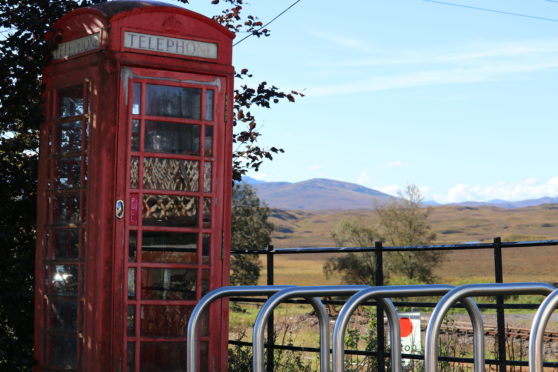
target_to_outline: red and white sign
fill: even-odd
[[[412,354],[421,355],[422,353],[421,333],[420,320],[420,313],[416,312],[410,312],[406,313],[399,313],[400,321],[401,343],[403,354]],[[403,365],[409,365],[412,360],[407,359],[403,359]]]

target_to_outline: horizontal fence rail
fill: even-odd
[[[275,248],[271,245],[265,249],[232,251],[231,255],[265,255],[267,265],[267,285],[274,285],[275,279],[274,255],[311,254],[323,253],[336,254],[374,252],[376,265],[375,270],[375,284],[381,286],[384,282],[383,255],[388,252],[451,251],[476,250],[492,250],[494,258],[494,283],[504,283],[502,249],[554,246],[558,246],[558,240],[545,240],[510,242],[503,242],[497,237],[491,242],[482,242],[418,246],[383,246],[382,242],[376,242],[374,246],[366,247],[313,247],[291,248]],[[540,309],[538,304],[505,304],[503,295],[496,295],[496,303],[477,304],[479,309],[496,309],[497,337],[497,359],[486,359],[485,363],[489,365],[497,365],[499,372],[505,372],[508,366],[528,366],[529,361],[507,360],[505,344],[506,330],[504,316],[504,309]],[[359,355],[376,357],[378,370],[385,370],[385,358],[391,356],[389,351],[385,350],[385,336],[383,308],[375,300],[367,300],[360,305],[377,306],[376,332],[377,336],[377,351],[349,350],[343,351],[348,355]],[[272,372],[274,368],[273,362],[273,349],[307,352],[320,352],[320,348],[290,346],[274,344],[273,315],[270,315],[267,329],[267,341],[265,345],[267,349],[267,372]],[[392,303],[397,306],[435,309],[438,303],[424,302],[401,301]],[[265,303],[268,299],[231,296],[230,301],[252,303]],[[473,358],[439,357],[437,360],[460,363],[474,363]],[[539,358],[536,363],[538,368],[545,367],[558,367],[558,362],[544,362]],[[323,299],[322,304],[343,305],[345,301]],[[229,345],[246,346],[251,346],[253,343],[229,340]],[[549,311],[547,308],[539,323],[539,329],[546,324]],[[424,360],[424,356],[402,354],[407,359]],[[304,300],[288,299],[283,303],[308,303]],[[452,307],[465,307],[461,303]]]

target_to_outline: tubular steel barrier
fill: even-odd
[[[434,310],[428,323],[425,339],[425,353],[424,357],[425,363],[425,372],[433,372],[437,371],[438,355],[438,345],[439,333],[443,318],[451,307],[458,301],[466,297],[481,296],[520,295],[534,294],[547,295],[554,291],[555,287],[546,283],[496,283],[494,284],[478,284],[464,285],[456,288],[447,293],[438,303]]]
[[[542,303],[536,313],[532,324],[529,341],[529,372],[543,372],[543,347],[544,331],[554,310],[558,307],[558,288],[549,295],[546,298]]]
[[[507,249],[526,249],[538,247],[547,247],[558,248],[558,240],[544,240],[509,242],[503,242],[499,237],[495,237],[492,242],[480,242],[419,246],[383,246],[382,242],[375,242],[373,246],[365,247],[316,247],[294,248],[276,248],[271,245],[255,250],[236,250],[231,252],[232,255],[263,255],[267,264],[267,285],[275,285],[275,276],[274,259],[275,255],[310,254],[324,253],[337,254],[374,252],[375,266],[374,284],[378,286],[384,285],[384,273],[383,256],[396,252],[447,251],[465,251],[488,250],[493,251],[493,269],[485,274],[493,275],[492,282],[497,283],[504,283],[504,269],[503,252]],[[497,343],[498,347],[495,354],[495,359],[485,359],[485,364],[495,366],[499,372],[505,372],[508,367],[515,366],[528,367],[528,361],[512,360],[508,359],[506,347],[506,328],[504,314],[506,309],[525,309],[534,310],[538,309],[538,305],[522,303],[505,303],[501,296],[497,296],[495,303],[477,303],[479,309],[495,309],[496,313]],[[376,323],[376,330],[377,338],[375,351],[351,350],[346,350],[344,354],[353,355],[359,355],[376,358],[376,362],[379,370],[384,370],[385,358],[388,354],[384,349],[385,341],[384,332],[383,311],[382,307],[378,307]],[[268,355],[272,355],[274,348],[293,351],[318,352],[320,349],[303,346],[277,345],[269,341],[273,337],[273,329],[268,327]],[[429,302],[405,302],[399,301],[394,304],[400,306],[420,308],[433,308],[438,304]],[[441,361],[459,362],[472,364],[474,359],[465,357],[447,357],[440,356]],[[240,341],[228,340],[231,345],[251,346],[250,343]],[[543,366],[558,368],[558,362],[545,362]],[[274,368],[272,358],[267,364],[267,372],[272,372]],[[323,303],[344,305],[344,302],[327,300]],[[246,298],[247,302],[265,302],[260,300]],[[422,359],[421,357],[407,356],[412,359]],[[367,303],[366,305],[376,306],[376,303]],[[297,302],[300,300],[290,300],[287,302]],[[245,301],[237,298],[232,301]]]
[[[317,297],[320,296],[342,296],[351,295],[367,287],[362,285],[330,286],[298,287],[285,289],[275,294],[268,299],[258,314],[254,325],[253,344],[253,372],[263,372],[265,367],[264,360],[264,329],[267,322],[275,307],[282,302],[294,297],[302,297],[311,303],[314,308],[319,319],[320,335],[320,371],[325,372],[329,372],[330,368],[329,357],[330,350],[329,345],[329,317],[322,303]]]
[[[271,295],[288,288],[292,288],[296,286],[230,286],[216,289],[208,293],[200,300],[191,313],[187,329],[186,352],[187,368],[187,372],[196,372],[198,367],[198,350],[199,322],[204,311],[208,308],[210,304],[218,299],[225,297],[229,297],[233,295],[246,296],[262,296]]]
[[[351,285],[303,287],[279,285],[275,286],[253,286],[225,287],[214,290],[203,297],[193,310],[188,323],[186,348],[187,354],[187,372],[196,372],[198,364],[199,323],[202,315],[212,302],[218,299],[235,295],[242,296],[272,296],[267,299],[259,312],[254,324],[253,341],[253,372],[264,372],[264,331],[275,308],[280,304],[294,298],[303,298],[312,305],[319,319],[320,339],[320,372],[330,372],[329,317],[323,304],[319,297],[328,296],[351,296],[342,307],[334,326],[332,356],[333,372],[344,372],[344,335],[350,318],[357,307],[365,304],[369,299],[375,299],[378,306],[385,310],[390,328],[391,356],[391,371],[402,372],[402,360],[399,316],[394,305],[388,297],[443,296],[434,308],[426,330],[424,361],[425,372],[436,372],[438,367],[438,339],[443,318],[457,302],[462,302],[470,317],[473,328],[473,354],[474,372],[484,372],[485,366],[484,333],[482,316],[478,307],[471,297],[479,296],[530,295],[546,295],[545,300],[539,306],[532,323],[528,353],[529,359],[528,364],[530,372],[543,372],[543,345],[544,331],[554,310],[558,307],[558,289],[548,283],[506,283],[472,284],[455,287],[448,285],[420,285],[376,286]],[[467,358],[451,358],[456,363]],[[523,365],[516,362],[509,365]]]
[[[448,285],[407,285],[401,286],[369,287],[358,292],[351,297],[342,308],[335,324],[333,336],[333,372],[342,372],[344,369],[344,337],[348,322],[350,317],[356,308],[368,300],[373,298],[386,301],[385,297],[389,296],[394,297],[444,295],[456,287]],[[474,372],[480,372],[484,371],[484,340],[482,314],[472,299],[466,297],[463,302],[471,318],[474,332]],[[402,372],[402,366],[399,317],[391,301],[384,303],[390,328],[391,352],[391,370],[394,372]]]
[[[558,362],[543,362],[542,345],[545,329],[554,308],[558,306],[558,294],[549,295],[542,304],[506,303],[502,296],[509,294],[506,290],[518,284],[505,284],[493,293],[496,297],[495,303],[480,303],[476,306],[481,309],[492,309],[496,311],[496,341],[498,346],[493,358],[485,359],[485,365],[497,366],[497,371],[502,372],[513,366],[529,367],[531,371],[541,372],[543,366],[558,368]],[[242,292],[248,287],[227,287],[234,291],[221,297],[232,297],[231,301],[265,304],[268,299],[249,297],[258,295],[269,296],[292,286],[275,286],[276,270],[273,256],[287,254],[314,254],[318,253],[339,254],[365,252],[373,252],[375,261],[374,287],[363,286],[363,288],[377,288],[383,286],[384,277],[383,256],[392,252],[400,252],[480,250],[493,250],[493,260],[492,281],[497,284],[486,284],[490,286],[500,286],[504,281],[504,265],[502,253],[505,249],[552,246],[558,249],[558,240],[547,240],[512,242],[502,242],[500,238],[494,238],[493,242],[452,244],[421,246],[383,246],[381,242],[376,242],[374,246],[364,247],[275,248],[270,245],[262,249],[254,250],[232,251],[232,255],[252,254],[265,256],[267,264],[267,286],[254,287],[253,291]],[[529,341],[529,360],[508,360],[506,345],[506,328],[504,316],[504,309],[524,309],[537,310],[531,329],[531,337]],[[364,300],[359,305],[376,306],[376,350],[341,350],[344,355],[357,355],[375,358],[378,370],[384,370],[385,358],[390,356],[392,366],[400,363],[393,363],[394,358],[385,348],[384,311],[390,322],[390,307],[383,301],[376,298],[376,302]],[[274,371],[273,349],[324,354],[326,349],[320,340],[320,348],[303,346],[281,345],[274,344],[273,315],[272,311],[267,318],[267,341],[265,345],[268,359],[267,372]],[[484,358],[484,351],[477,347],[484,332],[478,332],[473,320],[473,349],[475,358],[440,356],[429,351],[433,343],[428,341],[428,337],[432,337],[432,318],[428,325],[431,332],[427,334],[427,350],[429,361],[433,356],[437,360],[458,363],[475,364],[475,372],[478,372],[478,356]],[[197,344],[191,342],[193,332],[198,342],[197,327],[194,333],[189,322],[187,343],[188,353],[188,372],[194,372],[191,361],[197,362],[198,352],[189,350]],[[393,301],[397,307],[430,308],[440,311],[441,302]],[[556,288],[544,283],[518,283],[543,287],[540,292],[531,292],[527,288],[525,293],[548,294]],[[323,304],[343,305],[348,313],[347,302],[327,299],[322,301],[316,299],[313,305],[323,308]],[[289,303],[303,303],[309,301],[296,298],[314,298],[310,295],[302,295],[283,301]],[[340,359],[334,355],[342,348],[335,345],[336,334],[334,330],[332,363],[335,369],[335,361]],[[242,341],[229,340],[229,344],[250,347],[254,347],[254,339],[251,343]],[[433,369],[427,365],[425,356],[405,355],[406,359],[424,359],[427,372]],[[462,290],[468,290],[469,285],[450,290],[440,301],[446,299],[449,294]],[[454,302],[450,306],[465,307],[471,316],[470,309],[461,301],[460,305]],[[384,299],[393,306],[388,297],[398,295],[386,294]],[[321,311],[316,311],[319,317],[326,319],[327,314],[321,315]],[[341,322],[334,324],[340,334]],[[198,304],[191,315],[196,315],[199,311]],[[392,348],[391,353],[400,353],[397,348]],[[328,365],[319,367],[326,371],[330,366]],[[398,322],[391,330],[398,331]],[[320,360],[329,360],[329,356]],[[263,292],[266,287],[270,292]],[[264,327],[262,322],[258,327]],[[481,294],[488,295],[489,291]],[[216,300],[219,296],[208,301]],[[468,294],[464,298],[472,296]]]

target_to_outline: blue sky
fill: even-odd
[[[287,90],[303,91],[307,96],[292,104],[285,103],[258,113],[262,134],[261,145],[282,147],[287,151],[261,167],[261,171],[250,176],[267,181],[299,181],[319,177],[357,183],[393,194],[411,183],[420,187],[427,199],[442,202],[501,199],[514,200],[558,195],[558,113],[558,1],[538,0],[452,0],[448,2],[541,18],[530,18],[453,6],[422,0],[303,0],[271,25],[272,36],[268,38],[249,38],[233,48],[236,68],[248,67],[254,75],[254,82],[265,80]],[[244,9],[266,22],[292,4],[294,0],[251,0]],[[205,0],[192,0],[189,8],[209,16],[217,10]]]

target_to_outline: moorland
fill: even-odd
[[[522,241],[558,239],[558,204],[545,204],[537,206],[511,209],[490,206],[432,206],[429,218],[430,226],[436,234],[436,244],[444,244],[491,241],[496,237],[501,237],[502,241]],[[275,226],[273,237],[273,245],[278,248],[295,247],[314,247],[335,246],[330,233],[342,219],[357,219],[372,226],[376,223],[375,211],[371,209],[347,210],[288,210],[272,209],[270,220]],[[558,282],[558,273],[555,268],[558,257],[558,246],[547,247],[511,248],[503,251],[505,281],[539,281]],[[489,250],[467,250],[446,253],[441,263],[435,270],[438,282],[457,284],[472,282],[493,282],[493,252]],[[325,278],[322,272],[323,262],[332,255],[324,254],[313,254],[309,255],[281,255],[275,258],[276,276],[276,284],[303,284],[312,285],[340,283],[338,278]],[[403,279],[394,277],[393,284]]]

